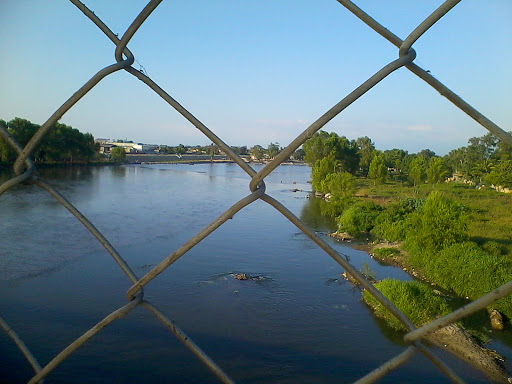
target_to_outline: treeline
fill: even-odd
[[[497,210],[505,210],[510,201],[508,196],[495,197],[496,192],[481,190],[461,184],[444,184],[445,179],[454,174],[475,183],[486,183],[508,187],[512,187],[512,149],[489,134],[470,139],[468,146],[454,150],[442,157],[427,149],[415,154],[399,149],[378,152],[368,137],[352,140],[330,133],[320,131],[304,144],[305,160],[312,165],[312,182],[314,190],[325,196],[328,192],[328,203],[322,204],[322,214],[335,217],[339,231],[366,238],[372,237],[381,241],[395,243],[399,248],[379,248],[375,253],[380,257],[398,260],[409,270],[416,270],[425,278],[459,297],[474,300],[502,284],[512,279],[512,243],[510,239],[511,220],[495,219]],[[408,302],[404,295],[416,286],[406,282],[393,282],[391,295],[398,297],[401,304]],[[489,310],[495,309],[512,319],[512,297],[508,296],[493,304]],[[428,299],[423,292],[409,309],[426,313]],[[497,232],[493,232],[487,227],[498,224]],[[431,314],[427,315],[418,325],[428,321]],[[363,184],[366,191],[356,191]]]
[[[99,150],[99,146],[95,141],[93,135],[89,133],[82,133],[77,129],[71,127],[57,122],[50,130],[37,147],[32,156],[36,162],[55,163],[79,163],[88,162],[96,158]],[[0,125],[5,128],[18,142],[23,148],[41,126],[21,118],[15,118],[7,122],[0,119]],[[17,157],[17,153],[7,141],[0,136],[0,162],[14,162]]]
[[[272,159],[280,153],[284,149],[276,142],[271,142],[268,146],[264,147],[260,145],[255,145],[249,148],[246,146],[232,146],[230,147],[236,155],[250,155],[257,160],[261,160]],[[186,146],[182,144],[175,146],[161,145],[159,148],[159,153],[170,154],[181,154],[190,153],[205,154],[213,156],[223,154],[219,147],[215,143],[210,145],[204,146]],[[301,147],[292,155],[293,160],[302,161],[304,160],[305,152]]]
[[[362,137],[355,140],[350,140],[343,136],[339,136],[335,133],[320,131],[304,144],[305,160],[313,169],[312,179],[314,190],[325,193],[331,192],[332,184],[327,180],[329,174],[347,173],[354,176],[367,177],[373,180],[375,184],[382,183],[389,179],[413,185],[444,182],[447,178],[454,175],[475,184],[486,184],[512,188],[512,148],[508,145],[501,142],[490,133],[482,137],[475,137],[470,139],[467,146],[453,150],[446,156],[437,156],[431,149],[425,149],[415,154],[411,154],[401,149],[394,149],[382,151],[376,149],[374,144],[369,137]],[[350,179],[345,174],[344,179]]]

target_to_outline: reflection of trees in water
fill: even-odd
[[[113,176],[120,177],[125,177],[126,175],[126,167],[122,166],[111,166],[110,169]]]
[[[315,230],[322,231],[333,231],[336,229],[336,225],[335,220],[331,217],[323,216],[322,213],[325,209],[325,205],[329,203],[319,198],[311,197],[303,206],[300,215],[300,219],[307,225],[311,228]]]
[[[91,166],[58,166],[54,167],[46,167],[48,168],[40,167],[37,172],[44,178],[51,179],[79,181],[82,180],[89,180],[93,175],[93,170]]]

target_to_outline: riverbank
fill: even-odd
[[[181,155],[175,154],[127,154],[126,158],[126,162],[132,164],[188,164],[223,163],[235,163],[232,159],[225,155],[216,155],[212,157],[208,155],[185,154]],[[242,160],[247,163],[260,164],[266,164],[270,162],[269,160],[253,160],[249,155],[241,155]],[[280,163],[284,165],[305,165],[305,162],[295,161],[287,161],[287,162]]]
[[[392,183],[381,186],[371,186],[363,183],[350,202],[337,216],[338,230],[342,239],[348,239],[346,232],[357,238],[351,242],[353,247],[368,252],[379,262],[397,267],[410,275],[427,289],[416,290],[413,283],[396,280],[384,294],[412,319],[418,316],[414,323],[420,326],[446,314],[480,297],[512,279],[511,250],[512,223],[507,215],[512,202],[510,196],[490,190],[481,190],[456,184],[428,185],[417,187],[408,187]],[[498,373],[496,382],[508,382],[508,376],[502,372],[503,361],[498,355],[488,351],[472,337],[487,342],[497,337],[508,343],[510,328],[509,320],[512,313],[512,299],[508,297],[491,304],[487,311],[483,310],[452,326],[458,331],[437,332],[429,336],[429,341],[453,353],[466,361],[489,361],[493,363],[479,368],[483,371],[490,370],[489,378]],[[377,310],[369,295],[363,293],[364,301],[372,307],[376,316],[381,317],[390,325],[397,321],[386,311]],[[451,308],[447,313],[438,312],[428,306],[440,298]],[[414,300],[406,295],[411,290],[415,291]],[[357,240],[371,237],[374,241],[361,242]],[[379,282],[375,285],[380,289],[388,283]]]
[[[384,264],[398,267],[416,279],[412,281],[403,281],[388,279],[377,281],[369,280],[408,317],[418,327],[422,326],[455,310],[462,301],[453,296],[427,279],[421,272],[410,266],[407,261],[409,256],[402,243],[378,242],[367,243],[355,242],[351,247],[369,253],[371,257]],[[425,336],[425,341],[447,351],[463,361],[471,365],[479,370],[495,383],[512,383],[512,376],[509,372],[505,363],[505,358],[497,352],[486,347],[484,340],[489,342],[489,336],[483,334],[481,329],[472,328],[475,323],[475,319],[469,321],[465,320],[447,326]],[[399,332],[405,332],[406,328],[372,296],[367,292],[363,290],[363,300],[372,310],[376,317],[382,318],[389,326]],[[352,283],[357,284],[350,276],[344,273],[344,277]],[[343,241],[348,241],[344,236],[330,235]],[[478,322],[485,321],[486,315],[480,314]]]

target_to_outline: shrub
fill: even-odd
[[[438,251],[452,244],[463,241],[467,238],[466,232],[468,219],[462,206],[454,201],[443,196],[441,192],[437,191],[433,191],[426,200],[425,205],[410,216],[410,224],[406,239],[409,244],[414,243],[418,247],[428,251]]]
[[[344,212],[338,219],[338,230],[347,232],[353,235],[357,235],[363,232],[369,232],[374,226],[375,220],[378,215],[382,211],[382,207],[372,202],[363,201],[355,204],[346,210]]]
[[[374,228],[372,229],[372,233],[379,238],[391,241],[400,241],[405,240],[409,223],[408,219],[410,214],[423,206],[425,202],[425,199],[414,199],[408,198],[394,204],[390,204],[376,219]]]

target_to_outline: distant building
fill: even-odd
[[[114,142],[109,139],[95,139],[96,142],[99,143],[100,147],[99,154],[109,154],[114,147],[123,147],[126,153],[152,154],[158,151],[159,147],[158,145],[145,144],[141,143],[125,142]]]
[[[111,150],[116,146],[112,144],[100,143],[99,152],[101,154],[108,154],[112,151]]]

